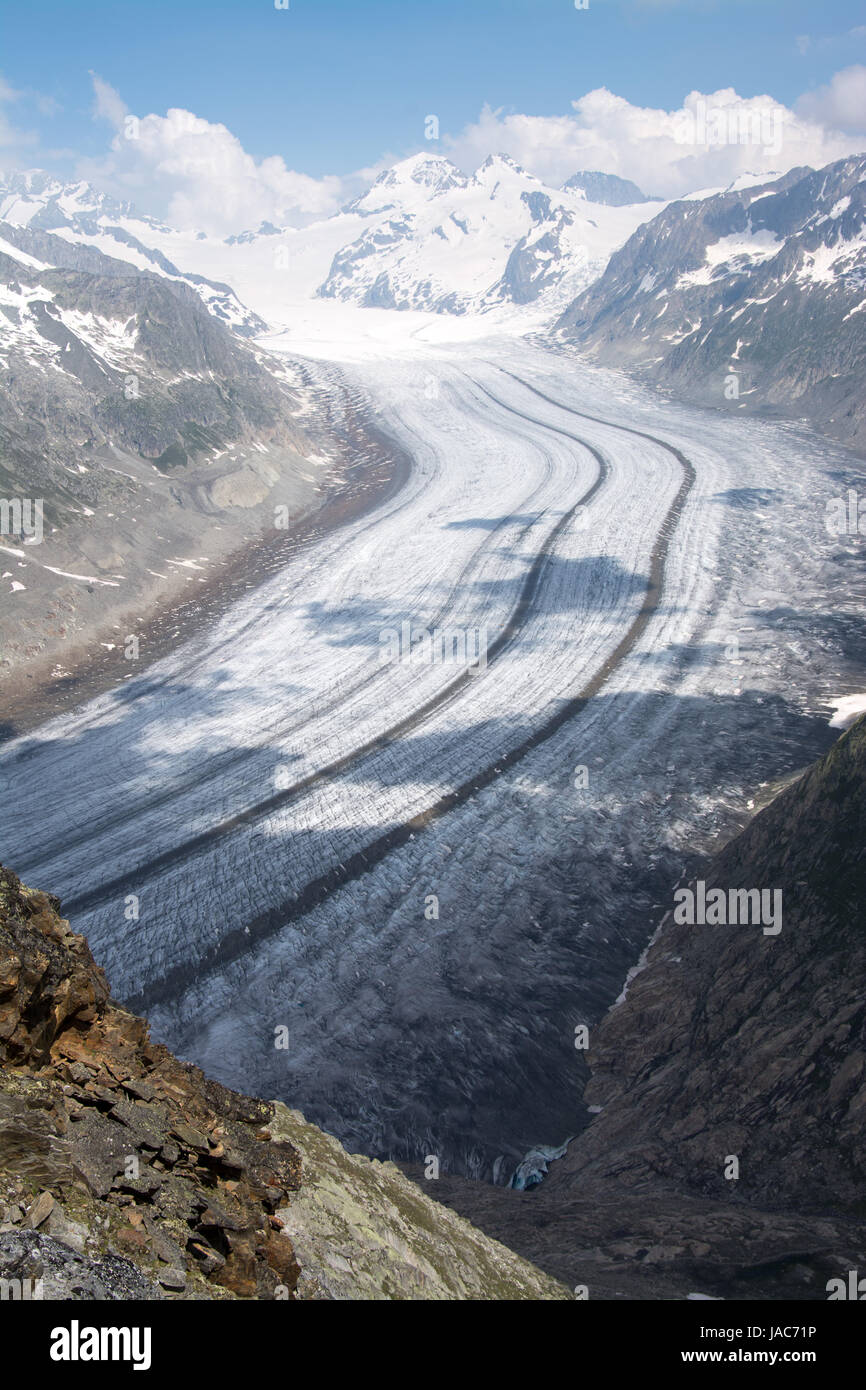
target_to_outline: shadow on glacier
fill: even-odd
[[[866,667],[866,614],[859,612],[804,613],[790,607],[759,610],[761,619],[769,622],[781,630],[785,637],[795,637],[813,644],[816,649],[842,660]],[[857,555],[851,558],[862,575],[863,556]]]
[[[238,744],[231,733],[233,715],[248,693],[235,676],[217,669],[195,683],[174,679],[156,682],[145,678],[130,698],[106,699],[101,715],[73,735],[50,737],[29,736],[0,756],[0,790],[11,794],[0,802],[0,842],[26,866],[61,846],[86,842],[134,812],[136,817],[165,805],[175,797],[215,783],[241,768],[246,782],[264,786],[273,781],[276,761],[285,770],[301,760],[299,755],[276,750],[267,742],[268,718],[277,699],[290,700],[299,688],[288,681],[278,690],[269,689],[260,723],[255,727],[259,745]],[[228,734],[208,730],[211,720],[221,720]],[[86,778],[68,779],[66,769],[73,768],[78,775],[86,767]],[[127,686],[119,694],[127,698]]]
[[[287,1100],[357,1150],[419,1162],[437,1154],[445,1170],[499,1177],[537,1143],[559,1143],[583,1125],[583,1062],[574,1045],[574,1026],[598,1020],[617,994],[682,875],[696,870],[699,854],[669,842],[671,822],[734,786],[740,810],[707,829],[729,834],[745,816],[745,796],[758,785],[789,776],[828,748],[836,736],[822,720],[803,715],[784,700],[748,691],[741,698],[672,698],[661,694],[601,696],[592,704],[613,737],[612,759],[590,773],[601,780],[600,800],[582,810],[570,783],[580,734],[545,765],[543,789],[493,786],[411,840],[396,841],[364,870],[298,910],[285,902],[234,958],[215,962],[205,974],[191,959],[185,984],[148,1011],[162,1040],[230,1086]],[[345,850],[338,838],[305,833],[301,858],[322,866]],[[439,899],[439,918],[426,921],[423,904],[431,892]],[[290,1031],[287,1053],[273,1046],[276,1027]],[[671,746],[689,754],[671,766]],[[629,765],[617,781],[617,758]],[[219,904],[224,921],[232,905]]]
[[[304,611],[308,622],[331,646],[368,648],[371,660],[378,660],[384,633],[401,629],[402,623],[408,623],[415,634],[434,626],[479,628],[490,623],[488,610],[491,603],[501,605],[502,611],[519,604],[523,584],[529,577],[537,557],[519,555],[507,549],[493,552],[513,562],[514,572],[500,578],[462,581],[460,603],[445,620],[437,616],[434,610],[378,604],[372,600],[357,598],[336,607],[326,604],[306,604]],[[531,613],[560,614],[581,611],[595,614],[608,610],[613,617],[624,600],[645,594],[646,578],[624,569],[616,559],[602,555],[570,559],[553,555],[544,559],[541,577],[544,585],[542,597],[533,604]],[[443,608],[454,592],[444,586],[432,593],[429,602]],[[490,627],[488,641],[493,642],[497,632]]]
[[[449,522],[444,525],[443,529],[448,531],[475,529],[480,529],[492,532],[509,523],[517,524],[526,526],[534,524],[541,519],[542,513],[534,513],[530,514],[507,514],[493,518],[484,518],[478,517]]]
[[[739,510],[754,510],[762,506],[767,506],[785,495],[778,489],[750,487],[732,488],[712,495],[710,501],[720,503]]]

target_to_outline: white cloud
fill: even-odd
[[[852,42],[859,43],[866,40],[866,25],[857,25],[846,31],[816,37],[806,34],[798,35],[795,40],[796,45],[801,55],[805,55],[813,49],[826,50],[850,45]]]
[[[117,91],[95,73],[91,71],[91,77],[94,93],[94,118],[107,120],[110,124],[119,129],[128,113],[128,109]]]
[[[741,98],[731,87],[707,95],[692,91],[677,109],[639,107],[601,87],[576,99],[567,115],[545,117],[483,109],[478,121],[424,149],[446,153],[465,170],[474,170],[490,154],[505,152],[545,181],[557,185],[579,170],[600,170],[632,179],[648,193],[671,199],[704,188],[722,187],[743,173],[770,174],[803,165],[819,166],[866,148],[866,136],[854,134],[863,120],[866,69],[857,66],[836,74],[829,86],[804,96],[792,111],[768,96]],[[142,211],[162,216],[171,224],[222,236],[257,226],[261,221],[299,226],[334,212],[393,159],[347,176],[316,179],[289,169],[279,154],[255,160],[228,129],[181,109],[136,118],[111,86],[93,74],[95,118],[108,121],[115,131],[107,157],[78,163],[77,175],[136,203]]]
[[[23,156],[31,155],[38,142],[35,132],[22,130],[13,125],[2,106],[20,101],[25,94],[15,89],[0,74],[0,148],[5,169],[15,167]]]
[[[156,212],[178,227],[193,227],[219,236],[258,225],[263,219],[279,225],[299,225],[337,210],[342,200],[343,182],[334,176],[318,179],[290,170],[279,155],[256,161],[224,125],[212,123],[183,109],[171,109],[163,116],[151,114],[138,118],[129,111],[119,94],[94,73],[95,118],[109,121],[115,131],[108,157],[79,164],[79,175],[138,204],[142,211]]]
[[[829,83],[803,96],[797,104],[797,110],[805,119],[845,131],[863,132],[866,128],[866,65],[853,65],[836,73]]]
[[[855,139],[835,127],[841,121],[829,119],[834,111],[842,115],[853,111],[853,85],[845,83],[825,111],[791,111],[769,96],[743,98],[730,88],[707,94],[691,92],[678,110],[638,107],[604,88],[593,90],[572,103],[573,114],[550,117],[505,114],[485,106],[477,122],[442,142],[453,159],[465,169],[473,168],[490,153],[503,151],[543,179],[556,185],[578,170],[599,170],[632,179],[648,193],[672,198],[701,188],[724,186],[742,173],[783,171],[801,165],[819,166],[865,148],[866,138]]]

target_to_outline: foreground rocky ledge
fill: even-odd
[[[566,1299],[566,1288],[422,1193],[393,1165],[350,1154],[296,1111],[231,1092],[149,1039],[147,1022],[117,1006],[84,938],[70,931],[57,899],[24,887],[13,873],[0,867],[0,1275],[18,1294],[64,1299],[250,1298],[281,1299]]]

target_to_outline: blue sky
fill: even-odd
[[[734,86],[742,97],[767,93],[787,105],[847,65],[866,63],[866,38],[849,33],[866,22],[864,6],[848,0],[589,0],[589,10],[577,11],[572,0],[290,0],[289,11],[275,10],[272,0],[151,0],[145,4],[43,0],[38,5],[6,5],[0,24],[0,72],[19,97],[5,107],[8,121],[37,137],[40,155],[27,162],[62,166],[61,149],[92,158],[104,153],[111,132],[92,118],[91,68],[118,91],[131,111],[143,114],[179,106],[226,125],[255,158],[280,154],[290,168],[315,176],[351,171],[419,147],[426,114],[437,113],[443,130],[456,134],[476,119],[483,104],[546,117],[566,112],[580,94],[603,85],[637,105],[674,109],[688,91]]]

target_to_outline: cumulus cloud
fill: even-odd
[[[601,87],[573,101],[571,114],[551,117],[529,116],[484,108],[477,122],[443,142],[450,156],[464,169],[473,168],[489,154],[503,151],[544,180],[557,185],[579,170],[599,170],[633,180],[648,193],[673,198],[702,188],[724,186],[743,173],[783,172],[799,165],[819,166],[866,148],[866,137],[845,133],[853,130],[856,80],[831,89],[821,103],[816,92],[814,106],[791,111],[769,96],[741,98],[732,87],[707,94],[691,91],[679,109],[669,110],[637,106]],[[860,130],[865,125],[861,98]]]
[[[339,177],[313,178],[289,169],[280,155],[256,161],[224,125],[212,123],[183,109],[171,109],[163,116],[152,114],[139,117],[130,112],[117,91],[97,75],[92,73],[95,119],[108,121],[114,129],[109,155],[103,159],[80,164],[79,175],[138,203],[143,211],[159,213],[173,225],[223,235],[269,221],[277,225],[298,225],[333,212],[340,206],[343,186]]]
[[[803,96],[797,104],[797,111],[804,119],[843,131],[862,132],[866,129],[866,65],[852,65],[834,75],[829,83]]]
[[[602,87],[582,95],[562,116],[534,116],[484,108],[476,122],[424,150],[446,153],[467,172],[475,169],[489,154],[506,153],[546,182],[558,185],[580,170],[599,170],[632,179],[649,194],[671,199],[698,190],[724,186],[742,174],[773,174],[803,165],[820,166],[865,148],[866,68],[857,66],[840,71],[827,86],[804,96],[792,111],[768,96],[742,97],[731,87],[707,94],[692,91],[675,110],[638,106]],[[342,177],[313,178],[289,169],[279,154],[255,160],[228,129],[181,109],[138,117],[129,111],[119,93],[93,73],[94,116],[114,129],[109,153],[100,160],[79,163],[77,174],[177,226],[224,236],[262,223],[299,226],[333,213],[394,159],[380,160],[370,168]]]

